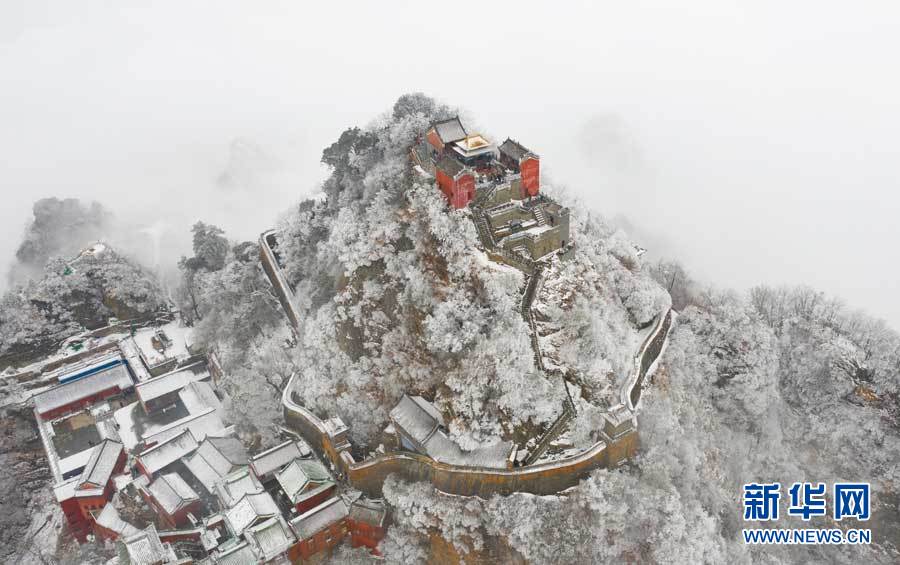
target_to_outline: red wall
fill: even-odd
[[[146,503],[151,506],[157,515],[161,526],[170,529],[175,529],[188,521],[187,514],[192,512],[195,516],[199,515],[200,500],[197,500],[177,511],[173,514],[168,514],[158,503],[149,492],[142,489],[140,491]]]
[[[452,201],[453,194],[455,189],[455,181],[440,169],[436,169],[436,179],[440,189],[448,201]]]
[[[307,559],[319,552],[334,547],[342,541],[346,532],[347,524],[347,520],[342,520],[315,534],[312,538],[300,541],[288,550],[288,556],[292,562],[296,562],[300,559]],[[331,535],[332,540],[330,543],[325,540]]]
[[[521,162],[520,167],[523,188],[529,196],[534,196],[538,194],[540,186],[540,181],[539,160],[534,158],[528,158]]]
[[[456,201],[454,204],[454,208],[465,208],[471,200],[474,199],[475,193],[475,180],[473,175],[469,174],[464,174],[457,180]]]
[[[296,504],[297,511],[301,514],[317,506],[332,497],[335,489],[332,487],[324,491],[309,499],[300,502]]]
[[[433,129],[428,132],[426,136],[427,140],[432,147],[440,154],[443,152],[444,146],[436,132]]]
[[[436,177],[439,188],[452,206],[457,209],[466,207],[475,195],[475,180],[473,175],[469,174],[463,174],[458,179],[454,180],[441,170],[437,168]]]
[[[371,549],[374,554],[381,555],[377,550],[378,543],[384,538],[385,533],[384,528],[378,527],[367,523],[350,520],[351,542],[352,547],[356,547],[365,546]]]
[[[93,395],[54,409],[41,413],[41,417],[45,420],[50,420],[81,409],[102,400],[120,393],[118,386],[113,387],[99,392]]]
[[[71,498],[60,503],[60,504],[69,526],[70,530],[75,538],[81,542],[84,542],[91,529],[91,522],[84,517],[82,510],[76,498]]]

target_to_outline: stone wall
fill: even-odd
[[[295,332],[299,330],[300,315],[293,303],[293,293],[278,263],[271,246],[275,239],[275,230],[270,230],[261,234],[259,239],[260,259],[263,268],[276,293],[284,311]]]
[[[346,449],[337,450],[320,418],[294,401],[290,393],[293,381],[286,388],[282,399],[284,418],[288,428],[299,434],[344,478],[355,488],[373,497],[380,497],[382,484],[390,474],[395,473],[410,481],[430,481],[437,489],[450,494],[487,497],[497,494],[509,494],[513,492],[526,492],[539,495],[552,494],[574,486],[594,469],[616,465],[633,455],[639,444],[635,428],[615,439],[605,438],[579,454],[553,462],[512,469],[501,469],[470,467],[441,463],[421,454],[406,452],[385,453],[360,462],[355,462]]]

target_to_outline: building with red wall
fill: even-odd
[[[111,440],[105,440],[93,449],[91,456],[81,475],[59,484],[54,489],[54,493],[75,538],[83,542],[93,529],[94,517],[98,515],[113,495],[112,477],[124,469],[126,457],[122,444]]]
[[[436,162],[440,160],[453,143],[465,139],[468,135],[468,133],[457,116],[456,117],[434,123],[426,132],[425,138],[431,150],[431,158]]]
[[[332,548],[342,541],[349,531],[348,518],[348,507],[340,497],[334,497],[291,520],[290,526],[299,541],[288,551],[288,557],[295,562],[299,559],[309,559],[312,555]]]
[[[104,370],[59,385],[37,394],[33,396],[36,413],[44,420],[52,420],[71,413],[79,411],[98,402],[120,394],[133,387],[133,382],[126,365],[121,363]]]
[[[380,555],[377,549],[378,545],[385,535],[386,531],[386,520],[387,514],[386,509],[382,501],[360,497],[351,503],[348,518],[349,529],[352,547],[366,546],[376,555]]]
[[[504,166],[521,175],[522,186],[525,193],[522,197],[532,197],[537,195],[540,189],[540,161],[539,156],[529,150],[510,137],[499,146],[500,161]]]
[[[474,173],[453,157],[445,156],[435,166],[435,175],[439,187],[451,206],[457,209],[466,207],[470,201],[474,199],[476,190]]]
[[[320,462],[312,460],[295,460],[277,473],[275,477],[282,491],[298,513],[303,513],[317,506],[331,497],[335,493],[336,485],[331,476]]]
[[[145,500],[156,512],[160,525],[174,530],[188,521],[188,514],[199,515],[201,504],[199,496],[177,473],[164,473],[146,487],[142,487],[140,491]]]

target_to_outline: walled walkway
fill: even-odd
[[[285,387],[282,398],[283,416],[288,429],[303,437],[343,480],[370,496],[381,497],[381,486],[389,474],[396,473],[411,481],[428,481],[441,491],[451,494],[487,497],[496,494],[526,492],[538,495],[553,494],[574,486],[594,469],[617,466],[629,458],[637,448],[637,433],[634,414],[639,405],[643,383],[655,367],[664,350],[673,315],[671,309],[657,318],[653,329],[641,345],[635,357],[634,371],[621,390],[622,406],[615,407],[616,414],[606,414],[606,425],[599,432],[602,439],[581,452],[552,462],[505,469],[471,467],[441,463],[421,454],[403,451],[384,453],[356,462],[344,437],[332,435],[333,426],[326,426],[323,420],[297,402],[293,395],[295,375]],[[278,296],[288,318],[295,330],[299,327],[299,314],[293,304],[293,293],[282,272],[274,252],[274,232],[270,231],[260,235],[260,256],[263,267]],[[540,283],[543,266],[536,262],[500,254],[486,245],[485,252],[521,270],[530,277],[523,294],[522,312],[532,331],[532,344],[538,368],[542,370],[543,364],[531,307]],[[538,443],[538,447],[544,449],[563,431],[574,414],[575,408],[566,386],[567,398],[560,416]],[[531,464],[542,451],[527,460]]]

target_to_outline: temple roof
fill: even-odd
[[[466,138],[467,133],[458,116],[452,118],[434,123],[432,126],[443,143],[446,144]]]
[[[499,152],[508,156],[517,162],[527,155],[537,156],[532,152],[516,141],[508,137],[499,148]]]
[[[457,160],[449,155],[445,155],[435,166],[451,177],[455,177],[465,169],[465,166]]]

